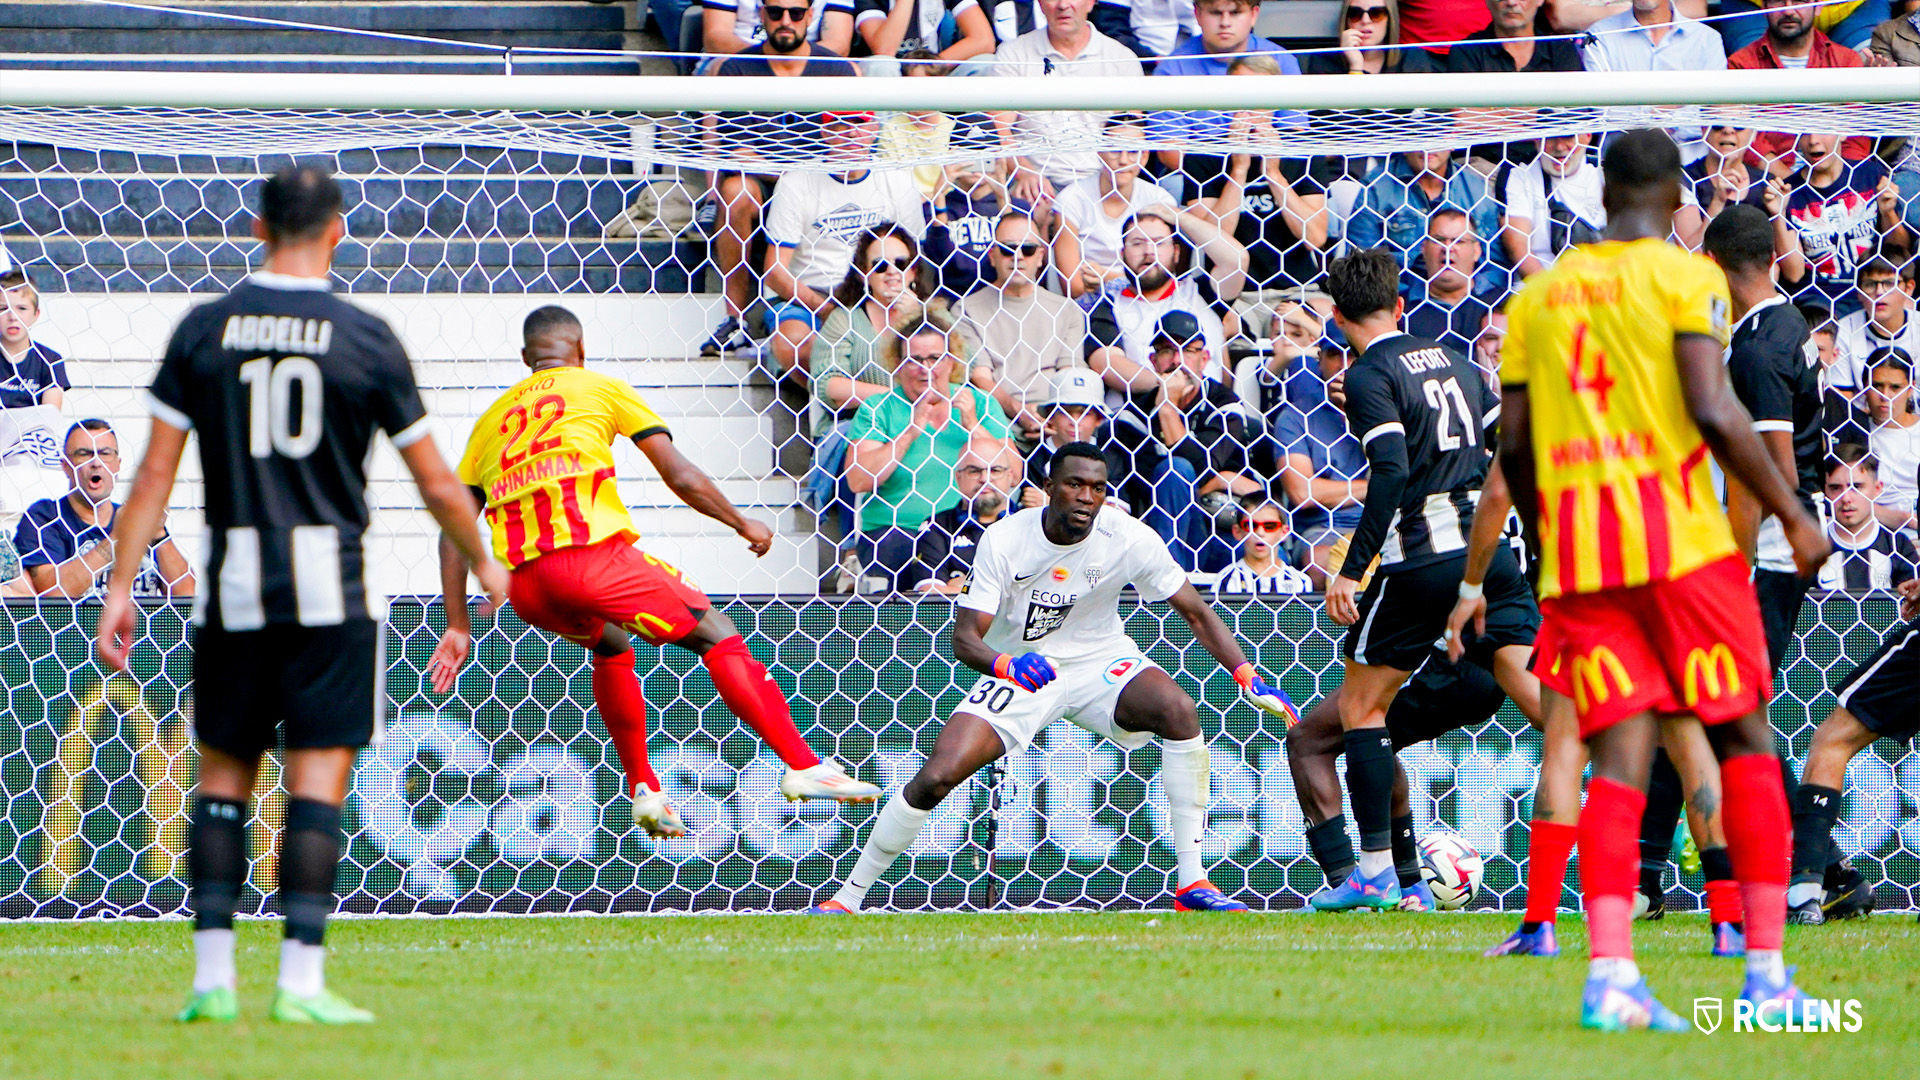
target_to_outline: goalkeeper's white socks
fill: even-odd
[[[1163,740],[1162,782],[1168,799],[1175,854],[1178,886],[1185,887],[1206,877],[1201,855],[1201,841],[1207,825],[1207,806],[1210,795],[1209,754],[1203,735],[1181,741]]]
[[[279,988],[296,997],[310,997],[319,993],[324,987],[323,969],[325,953],[325,945],[308,945],[292,938],[285,938],[282,944],[280,970],[277,984]]]
[[[898,792],[891,796],[875,819],[870,835],[855,867],[834,899],[851,910],[859,910],[870,887],[914,841],[931,817],[931,811],[912,808]]]
[[[235,932],[232,928],[197,930],[192,934],[196,961],[193,990],[196,994],[222,988],[231,990],[236,988],[235,945]]]

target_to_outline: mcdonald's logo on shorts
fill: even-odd
[[[1633,694],[1635,685],[1624,665],[1613,651],[1605,646],[1597,646],[1584,655],[1575,657],[1573,661],[1571,679],[1577,710],[1582,714],[1587,713],[1593,703],[1604,704],[1608,702],[1616,689],[1622,695]]]
[[[1742,686],[1733,651],[1725,642],[1718,642],[1710,648],[1696,647],[1691,650],[1687,658],[1684,671],[1684,699],[1687,707],[1692,708],[1701,702],[1701,685],[1704,680],[1707,700],[1719,700],[1725,694],[1739,694]]]

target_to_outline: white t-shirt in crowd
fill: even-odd
[[[1161,538],[1145,524],[1109,505],[1098,511],[1088,538],[1072,546],[1058,546],[1046,538],[1042,526],[1046,508],[1024,509],[988,527],[980,538],[970,579],[957,600],[959,607],[994,615],[983,641],[990,649],[1015,655],[1033,651],[1057,662],[1106,658],[1117,645],[1132,646],[1117,610],[1120,592],[1131,584],[1144,601],[1163,601],[1188,581]]]
[[[1893,347],[1906,351],[1910,357],[1920,355],[1920,312],[1908,311],[1907,318],[1901,330],[1888,337],[1871,319],[1871,311],[1862,310],[1843,317],[1835,323],[1835,360],[1826,373],[1828,387],[1852,393],[1865,389],[1870,381],[1864,367],[1867,358],[1880,348]]]
[[[1128,217],[1148,207],[1161,207],[1177,215],[1179,208],[1174,198],[1161,187],[1143,177],[1136,177],[1127,209],[1119,218],[1107,216],[1097,176],[1077,181],[1060,190],[1054,200],[1054,211],[1072,224],[1081,245],[1082,259],[1112,268],[1121,265],[1122,230]]]
[[[908,170],[869,169],[850,182],[845,174],[793,173],[781,178],[766,212],[764,228],[770,242],[795,249],[789,269],[799,281],[819,292],[829,292],[841,282],[853,261],[853,245],[862,233],[891,222],[899,225],[918,240],[924,235],[928,216],[926,201]]]
[[[1540,157],[1532,162],[1510,170],[1507,180],[1505,212],[1508,217],[1526,219],[1530,226],[1530,251],[1545,266],[1550,266],[1558,255],[1552,248],[1554,200],[1565,207],[1565,211],[1597,231],[1605,228],[1607,217],[1602,200],[1603,176],[1599,168],[1584,160],[1572,175],[1547,178]]]
[[[1125,46],[1089,26],[1090,40],[1077,56],[1068,59],[1053,46],[1044,25],[1000,45],[994,55],[993,76],[1096,77],[1140,77],[1144,73],[1138,57]],[[1026,111],[1017,116],[1014,129],[1021,140],[1092,147],[1097,140],[1108,113],[1097,111]],[[1093,149],[1050,152],[1037,152],[1027,155],[1044,177],[1057,186],[1095,175],[1100,165]]]
[[[1169,311],[1182,310],[1192,313],[1198,320],[1211,357],[1205,373],[1212,378],[1226,379],[1224,328],[1220,317],[1200,294],[1195,277],[1191,275],[1176,280],[1174,289],[1164,298],[1152,299],[1138,295],[1130,288],[1112,282],[1089,313],[1089,331],[1097,340],[1106,332],[1104,320],[1110,316],[1111,324],[1118,329],[1119,343],[1129,359],[1140,365],[1150,365],[1152,341],[1161,318]]]
[[[1879,463],[1878,475],[1885,489],[1878,502],[1882,505],[1896,506],[1911,511],[1916,508],[1916,496],[1920,494],[1920,446],[1920,422],[1905,427],[1889,422],[1878,426],[1869,435],[1869,450]]]

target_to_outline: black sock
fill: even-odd
[[[1646,807],[1642,818],[1640,844],[1640,890],[1650,897],[1661,897],[1664,892],[1664,876],[1671,857],[1672,842],[1682,811],[1684,796],[1681,780],[1665,750],[1657,750],[1649,780]]]
[[[285,922],[285,936],[308,945],[322,945],[326,922],[334,907],[334,886],[341,849],[341,808],[309,799],[291,799],[288,805],[280,871],[280,903]]]
[[[1404,888],[1420,883],[1421,878],[1421,860],[1415,836],[1412,814],[1391,818],[1392,846],[1395,867],[1400,885]]]
[[[1703,880],[1709,882],[1734,880],[1729,850],[1725,847],[1701,848],[1700,857]]]
[[[1392,845],[1391,802],[1395,771],[1391,740],[1385,728],[1347,730],[1344,737],[1346,753],[1346,776],[1355,819],[1360,835],[1360,849],[1366,852],[1389,851]]]
[[[1798,882],[1822,880],[1827,863],[1828,848],[1832,841],[1832,830],[1839,814],[1841,792],[1831,788],[1810,784],[1801,784],[1798,789],[1793,807],[1793,856],[1790,881]]]
[[[1327,821],[1307,827],[1305,833],[1312,855],[1330,887],[1343,883],[1357,863],[1351,840],[1346,830],[1345,815],[1337,815]]]
[[[194,913],[196,930],[232,929],[240,889],[247,875],[248,857],[246,826],[248,814],[246,803],[197,795],[192,811],[188,846],[191,881],[190,906]]]

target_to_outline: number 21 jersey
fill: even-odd
[[[205,489],[208,577],[196,599],[195,621],[230,631],[255,630],[269,624],[329,625],[384,616],[384,601],[366,586],[362,539],[369,523],[365,467],[376,426],[403,448],[430,434],[414,376],[402,346],[384,321],[333,295],[326,280],[257,272],[221,299],[193,308],[177,326],[146,398],[155,417],[182,430],[198,430]]]
[[[618,494],[611,446],[616,437],[641,438],[669,432],[666,425],[631,386],[616,378],[577,366],[537,371],[506,392],[477,421],[457,471],[462,482],[483,490],[495,555],[512,569],[560,548],[588,546],[614,537],[629,545],[639,537]]]

